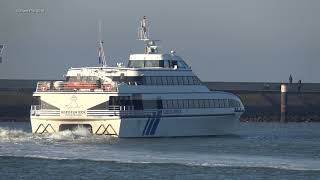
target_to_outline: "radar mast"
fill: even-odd
[[[145,42],[145,53],[148,54],[155,54],[160,52],[160,50],[159,46],[156,45],[156,42],[160,41],[158,40],[154,40],[150,39],[149,29],[146,16],[143,16],[140,20],[140,25],[138,35],[140,40]]]
[[[103,45],[104,42],[102,41],[101,32],[101,24],[102,24],[100,20],[99,22],[99,27],[98,42],[99,47],[98,50],[98,55],[99,63],[102,67],[106,67],[107,65],[106,61],[105,54],[104,50]]]

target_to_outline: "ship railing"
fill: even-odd
[[[154,116],[155,111],[153,110],[145,111],[147,110],[120,110],[116,111],[110,110],[87,110],[87,116],[113,116],[130,117],[149,117]]]
[[[54,109],[55,110],[51,109],[41,109],[41,106],[39,105],[32,105],[31,108],[30,115],[33,116],[60,116],[60,110]]]
[[[39,92],[116,92],[118,91],[117,84],[115,83],[102,83],[102,84],[86,82],[75,82],[57,81],[39,81],[37,84],[36,91]]]
[[[135,108],[132,106],[118,106],[112,105],[114,106],[110,106],[109,105],[108,110],[114,110],[123,111],[132,110]]]
[[[132,106],[130,107],[124,107],[124,106],[117,109],[111,110],[110,109],[106,110],[88,110],[86,111],[86,115],[87,117],[108,116],[120,116],[124,117],[128,116],[141,117],[149,117],[153,116],[155,111],[153,110],[134,110]],[[42,108],[38,105],[32,105],[30,115],[33,116],[60,116],[60,110],[56,109],[40,109]]]

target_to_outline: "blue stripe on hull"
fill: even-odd
[[[145,126],[142,134],[143,136],[146,135],[154,135],[158,126],[159,123],[161,119],[161,114],[162,114],[160,110],[159,112],[153,113],[152,112],[152,117],[149,117],[147,122]]]
[[[150,122],[150,120],[152,119],[148,118],[147,122],[144,128],[142,136],[143,135],[145,135],[147,127],[149,126]]]
[[[154,124],[152,129],[150,133],[152,135],[156,134],[155,133],[161,118],[161,114],[159,111],[156,115]]]

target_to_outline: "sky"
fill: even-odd
[[[163,0],[159,1],[143,0],[54,0],[0,0],[0,44],[6,44],[3,53],[3,61],[0,65],[0,79],[61,79],[69,67],[98,66],[97,48],[98,30],[98,22],[102,21],[102,37],[108,64],[115,65],[118,61],[127,64],[129,54],[143,52],[143,43],[137,40],[139,18],[145,15],[149,20],[151,38],[160,39],[163,52],[169,52],[174,49],[192,68],[195,73],[204,81],[249,82],[273,82],[288,81],[288,76],[292,74],[294,83],[298,81],[320,83],[320,0],[314,0],[188,0]],[[21,11],[29,9],[41,11],[21,13]]]

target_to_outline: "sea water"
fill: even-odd
[[[0,179],[320,179],[320,123],[241,123],[232,134],[224,136],[172,138],[135,138],[121,139],[114,137],[92,135],[85,129],[77,129],[73,131],[66,131],[53,134],[39,135],[31,134],[30,123],[7,123],[0,123]]]

